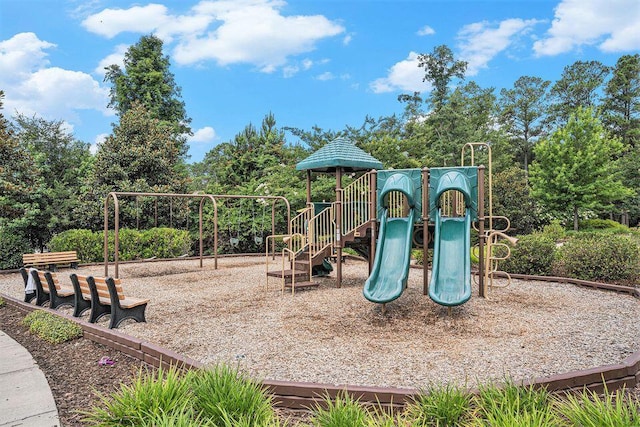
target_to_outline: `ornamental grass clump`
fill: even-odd
[[[319,406],[315,409],[314,414],[311,420],[311,425],[317,427],[365,426],[371,425],[370,415],[362,406],[359,401],[349,394],[350,393],[340,393],[332,400],[328,395],[324,400],[324,407]]]
[[[83,336],[82,328],[76,323],[70,320],[66,319],[44,310],[36,310],[26,315],[22,323],[29,328],[29,331],[48,342],[55,344],[62,343]]]
[[[194,372],[190,379],[194,396],[194,406],[201,417],[216,426],[235,425],[268,426],[276,422],[276,417],[271,396],[267,394],[260,384],[252,380],[240,372],[228,366],[221,364],[209,369],[201,370]]]
[[[90,425],[100,427],[131,426],[157,425],[148,423],[152,420],[158,421],[158,425],[186,426],[195,419],[195,413],[192,405],[193,397],[189,381],[189,375],[183,373],[175,367],[167,369],[160,368],[156,371],[141,370],[130,385],[122,384],[119,390],[109,395],[98,394],[100,404],[89,411],[84,413],[86,422]]]
[[[598,426],[621,427],[640,426],[640,401],[635,400],[629,396],[624,389],[615,391],[615,393],[610,393],[605,387],[605,392],[602,396],[592,391],[584,391],[577,395],[569,395],[557,402],[557,412],[564,417],[568,426],[579,426],[594,427]]]
[[[486,425],[493,426],[554,427],[559,425],[558,418],[554,411],[552,398],[546,389],[529,386],[516,386],[509,378],[503,386],[492,384],[480,386],[478,395],[473,397],[473,404],[475,408],[474,418],[469,425],[476,426],[482,426]]]
[[[405,414],[411,425],[447,427],[460,426],[471,418],[471,395],[466,391],[455,385],[448,384],[446,385],[433,385],[415,398],[413,402],[408,405]]]

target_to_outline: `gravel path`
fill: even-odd
[[[411,269],[408,289],[399,299],[387,305],[386,314],[362,296],[362,287],[367,277],[367,263],[349,259],[343,268],[343,288],[337,289],[333,278],[317,279],[322,283],[318,289],[281,294],[275,278],[266,291],[264,257],[220,258],[218,271],[213,269],[213,260],[206,260],[202,271],[194,260],[120,265],[120,274],[127,295],[151,298],[147,311],[147,323],[127,322],[119,327],[122,332],[160,345],[205,363],[225,362],[241,367],[257,378],[342,384],[423,388],[433,382],[452,382],[470,386],[491,380],[532,378],[619,362],[640,347],[640,302],[630,296],[564,284],[515,280],[508,288],[493,288],[486,299],[478,298],[476,291],[468,303],[453,309],[451,314],[422,294],[422,270]],[[0,274],[0,292],[19,298],[23,296],[23,283],[18,274]],[[81,267],[77,274],[105,275],[103,266]],[[70,283],[67,269],[58,274],[62,283]],[[108,319],[102,319],[99,323],[108,326]]]

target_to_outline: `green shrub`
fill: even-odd
[[[607,219],[589,219],[585,220],[579,221],[579,230],[583,231],[594,230],[614,229],[618,229],[628,231],[628,227],[615,221]]]
[[[554,239],[543,233],[536,233],[523,236],[518,236],[519,240],[515,246],[511,248],[511,254],[509,258],[500,262],[500,268],[505,271],[511,273],[535,275],[549,275],[552,270],[556,245]]]
[[[549,224],[543,227],[543,234],[551,238],[555,243],[565,238],[566,234],[566,230],[558,220],[554,220]]]
[[[9,269],[15,269],[22,266],[22,254],[33,252],[33,251],[27,238],[18,231],[10,227],[2,227],[0,230],[0,270]]]
[[[27,315],[23,320],[23,324],[28,327],[30,332],[51,343],[56,344],[68,341],[82,336],[82,328],[76,323],[72,321],[43,310],[35,310]]]
[[[119,260],[124,261],[128,261],[142,258],[141,254],[143,250],[142,243],[142,238],[143,232],[133,229],[119,229]],[[114,232],[110,232],[109,240],[110,242],[110,248],[115,248]],[[112,253],[114,249],[110,249],[110,254]],[[104,241],[101,246],[104,247]],[[100,236],[103,236],[102,232]]]
[[[450,427],[461,425],[471,418],[471,395],[457,386],[448,384],[443,386],[441,385],[431,387],[416,397],[414,401],[406,408],[406,416],[411,425],[428,426]]]
[[[76,251],[81,262],[98,262],[103,260],[103,242],[101,239],[102,234],[95,233],[87,229],[72,229],[57,234],[53,236],[48,245],[49,249],[53,252],[70,251]]]
[[[144,258],[149,258],[154,256],[160,258],[171,258],[180,256],[188,252],[191,245],[188,231],[166,228],[153,228],[148,230],[143,231],[140,239],[142,247],[141,256]]]
[[[153,257],[164,258],[172,258],[188,253],[191,245],[191,238],[188,231],[179,230],[168,228],[156,228],[144,231],[123,228],[119,230],[119,261],[127,261],[136,259]],[[52,238],[48,245],[51,251],[70,251],[75,250],[82,262],[104,262],[104,231],[94,232],[82,229],[76,229],[59,233]],[[115,233],[112,229],[108,234],[108,243],[109,261],[114,261],[115,243]]]
[[[598,234],[585,233],[575,236],[564,244],[559,250],[557,268],[561,274],[585,280],[598,280],[612,282],[620,281],[627,282],[632,282],[640,278],[640,247],[636,241],[628,236],[620,235]]]
[[[195,372],[191,379],[194,395],[194,405],[200,415],[215,425],[234,425],[238,423],[260,426],[271,424],[276,418],[272,403],[272,399],[264,390],[259,383],[255,382],[236,370],[224,365],[218,365],[213,368]]]
[[[6,305],[6,301],[1,297],[0,298],[0,307],[4,307]]]

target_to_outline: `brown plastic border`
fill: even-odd
[[[263,380],[263,385],[274,397],[277,406],[293,409],[308,409],[320,405],[328,398],[332,399],[340,393],[348,393],[357,398],[364,404],[377,405],[387,408],[401,408],[409,402],[420,392],[415,388],[378,387],[313,383],[271,380]],[[520,384],[547,388],[550,392],[567,393],[587,389],[599,392],[606,388],[610,391],[624,387],[632,388],[640,383],[640,348],[619,363],[568,372],[539,378],[519,380]],[[113,329],[102,327],[51,309],[56,314],[78,323],[83,329],[83,337],[120,351],[155,367],[177,366],[183,369],[195,369],[204,367],[204,364],[152,343],[146,342]],[[624,293],[640,299],[640,290],[632,287],[600,283],[568,278],[519,275],[512,274],[511,277],[519,279],[553,281]],[[34,310],[51,310],[27,303],[0,293],[7,303],[23,312],[28,313]]]

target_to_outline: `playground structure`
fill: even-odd
[[[204,249],[203,236],[204,214],[203,216],[204,206],[207,201],[211,201],[214,209],[213,218],[213,246],[214,268],[218,269],[218,242],[219,238],[218,215],[218,200],[249,199],[265,201],[271,200],[271,235],[276,234],[275,226],[276,220],[276,203],[280,200],[286,207],[286,223],[291,224],[291,210],[289,202],[285,197],[279,196],[224,195],[200,194],[161,193],[143,192],[110,192],[106,197],[104,203],[104,265],[105,277],[109,275],[109,251],[108,242],[109,220],[109,201],[113,201],[114,211],[114,273],[113,277],[119,278],[119,241],[120,219],[120,197],[135,197],[137,202],[139,197],[167,198],[171,200],[175,198],[188,200],[193,199],[199,201],[198,215],[199,219],[199,266],[203,268]],[[252,232],[257,240],[254,228],[255,224],[252,224]],[[156,209],[156,225],[157,223],[157,207]],[[275,245],[272,250],[275,254]]]
[[[340,138],[329,143],[296,166],[307,173],[307,207],[291,221],[290,234],[271,237],[282,239],[287,245],[283,250],[282,270],[270,270],[267,253],[267,287],[270,276],[280,278],[283,292],[288,285],[294,294],[296,289],[318,286],[313,280],[314,268],[331,257],[336,259],[337,287],[342,284],[342,250],[348,246],[369,260],[369,277],[362,292],[367,300],[384,305],[398,298],[406,287],[412,248],[422,248],[425,254],[423,265],[423,293],[439,304],[450,307],[465,303],[471,297],[471,227],[478,232],[478,294],[484,298],[487,293],[487,285],[493,286],[493,279],[497,274],[510,276],[498,270],[498,261],[509,257],[509,247],[498,239],[514,240],[505,234],[509,227],[508,218],[493,216],[491,184],[491,147],[484,143],[468,143],[462,150],[462,166],[429,169],[381,170],[381,163],[348,141]],[[336,175],[336,202],[319,205],[311,201],[311,172],[332,173]],[[485,166],[474,165],[476,148],[486,148],[489,162],[489,211],[485,216]],[[344,173],[361,174],[344,189],[342,184]],[[430,263],[427,254],[429,248],[433,248],[431,284],[427,274]],[[506,255],[499,257],[494,255],[494,246],[506,246]],[[493,226],[499,218],[507,226],[497,230]],[[467,148],[472,165],[463,166]],[[285,268],[285,258],[289,259],[289,269]]]

